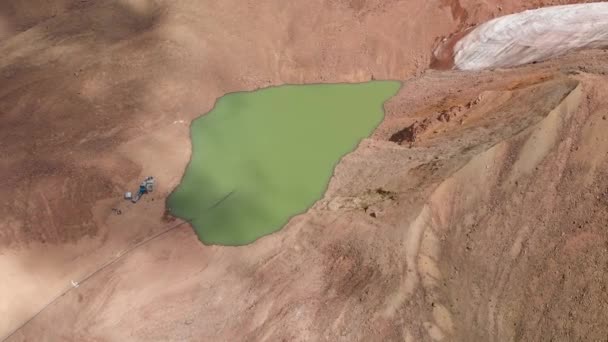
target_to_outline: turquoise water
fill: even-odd
[[[400,83],[391,81],[376,81],[358,84],[287,85],[249,92],[233,93],[220,98],[212,111],[194,121],[191,127],[193,154],[181,183],[167,201],[173,215],[191,220],[200,240],[207,244],[244,245],[282,228],[292,216],[305,211],[322,196],[340,158],[354,149],[361,140],[369,135],[383,118],[383,103],[398,91]]]

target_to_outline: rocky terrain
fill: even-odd
[[[17,5],[0,5],[0,229],[0,337],[10,341],[305,341],[407,341],[600,340],[606,336],[608,242],[606,230],[608,195],[607,81],[608,53],[604,50],[577,51],[553,60],[514,68],[472,72],[428,69],[440,42],[494,17],[537,7],[578,1],[436,1],[324,0],[301,2],[267,1],[147,1],[143,0],[57,1],[23,0]],[[165,199],[179,181],[190,156],[188,122],[211,109],[217,98],[230,92],[290,83],[360,82],[372,79],[396,79],[404,82],[399,94],[385,104],[386,118],[373,135],[339,163],[325,196],[306,213],[293,218],[283,230],[244,247],[204,246],[189,226],[165,214]],[[135,206],[121,200],[123,190],[133,188],[144,175],[156,175],[160,189]]]

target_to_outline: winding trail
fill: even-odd
[[[102,271],[113,265],[134,251],[155,240],[184,225],[185,224],[190,223],[190,221],[180,221],[175,224],[170,226],[156,234],[151,236],[132,246],[118,253],[116,257],[107,262],[86,276],[81,280],[75,283],[75,285],[68,288],[56,296],[37,312],[6,336],[2,338],[2,342],[5,342],[15,335],[20,330],[57,301],[76,288],[77,288]],[[233,193],[231,192],[227,197]]]

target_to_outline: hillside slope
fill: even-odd
[[[601,172],[606,162],[604,127],[606,52],[584,52],[514,70],[482,73],[424,72],[440,38],[500,14],[565,1],[511,2],[439,1],[333,1],[283,2],[102,0],[75,4],[57,1],[54,15],[0,6],[1,17],[26,18],[0,38],[0,195],[4,199],[0,211],[0,334],[12,341],[217,340],[400,340],[461,339],[501,340],[505,337],[528,339],[591,339],[604,334],[598,313],[604,311],[603,264],[606,180]],[[216,99],[226,93],[288,83],[357,82],[373,79],[404,79],[400,93],[386,104],[386,119],[373,135],[340,162],[326,195],[309,212],[293,219],[282,231],[241,249],[201,245],[188,225],[182,225],[125,255],[131,248],[179,223],[164,215],[166,196],[178,183],[190,155],[188,122],[211,109]],[[134,207],[120,197],[148,174],[158,178],[159,190]],[[72,290],[71,280],[82,282]]]

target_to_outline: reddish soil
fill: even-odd
[[[608,54],[604,51],[579,52],[556,60],[510,70],[484,72],[426,71],[437,42],[469,25],[526,8],[573,1],[460,1],[325,1],[289,2],[269,0],[247,4],[237,1],[68,1],[44,2],[29,0],[18,6],[0,7],[6,34],[0,36],[0,193],[4,200],[0,209],[0,336],[12,341],[326,340],[330,341],[525,340],[600,340],[608,333],[607,253],[608,175],[607,100]],[[294,218],[283,230],[242,248],[201,245],[189,226],[183,225],[146,242],[180,221],[167,217],[163,200],[178,183],[190,156],[188,123],[211,108],[217,98],[226,93],[288,83],[355,82],[373,79],[403,79],[402,91],[385,105],[387,117],[374,134],[340,162],[324,198],[306,213]],[[121,199],[123,191],[135,188],[142,176],[155,175],[160,188],[135,206]],[[399,145],[389,139],[396,133],[426,120],[429,124],[409,143]],[[82,282],[73,289],[70,280]]]
[[[438,70],[449,70],[454,68],[454,51],[455,45],[471,31],[473,27],[468,28],[458,32],[445,38],[435,50],[430,63],[430,68]]]

